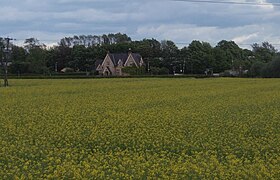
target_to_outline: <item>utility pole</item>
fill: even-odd
[[[4,69],[4,87],[8,87],[9,86],[8,79],[8,61],[10,57],[10,41],[14,39],[10,38],[5,38],[6,44],[6,48],[3,49],[4,57],[4,63],[2,60],[2,64]]]
[[[4,60],[3,62],[4,58],[4,54],[3,56],[4,50],[3,52],[4,48],[4,45],[2,44],[0,44],[1,55],[0,59],[1,57],[0,62],[0,67],[3,68],[4,71]],[[1,82],[0,85],[1,87]]]

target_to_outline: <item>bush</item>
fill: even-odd
[[[280,57],[275,58],[273,61],[272,61],[267,64],[262,68],[262,73],[261,71],[262,77],[273,78],[279,78],[280,76]]]
[[[262,72],[265,65],[264,63],[260,62],[256,62],[251,66],[250,71],[249,73],[251,77],[260,77],[262,76]]]
[[[137,68],[139,67],[124,67],[122,70],[123,72],[128,74],[131,75],[144,75],[145,73],[145,68],[143,67]]]
[[[150,68],[151,74],[156,75],[165,75],[169,74],[169,69],[168,69],[164,67],[160,68],[158,67],[152,67]]]

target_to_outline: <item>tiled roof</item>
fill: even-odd
[[[109,55],[115,66],[119,65],[118,64],[118,62],[120,59],[123,63],[124,64],[128,58],[129,54],[125,53],[110,53]]]
[[[140,66],[141,58],[142,58],[140,54],[136,53],[132,53],[132,55],[138,66]]]
[[[113,62],[115,67],[116,66],[117,66],[120,59],[124,65],[125,64],[129,56],[129,53],[109,53],[110,58]],[[138,53],[131,53],[134,59],[138,66],[140,66],[141,58],[142,58],[140,54]],[[96,69],[100,63],[101,65],[104,60],[98,61],[96,61],[96,67],[95,65]]]
[[[101,63],[102,65],[103,60],[101,59],[99,59],[95,61],[94,69],[96,70]]]
[[[113,61],[115,66],[117,66],[119,60],[121,60],[123,63],[124,65],[129,56],[129,53],[118,53],[120,54],[114,53],[114,54],[110,54],[110,56]],[[139,53],[131,53],[133,58],[134,58],[134,59],[138,66],[140,66],[141,56]]]

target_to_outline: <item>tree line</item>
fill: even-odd
[[[49,74],[57,72],[66,67],[73,69],[76,72],[90,72],[94,73],[95,65],[96,61],[104,58],[108,51],[112,53],[122,53],[126,52],[130,49],[133,51],[141,54],[146,65],[146,70],[140,72],[155,75],[164,74],[204,74],[208,72],[217,73],[223,73],[231,71],[237,71],[240,75],[245,71],[247,76],[256,77],[280,77],[280,55],[276,48],[268,42],[264,42],[260,44],[252,44],[252,50],[244,49],[240,48],[234,41],[229,41],[223,40],[219,42],[214,47],[209,44],[211,43],[194,40],[187,46],[179,49],[174,42],[169,40],[159,41],[155,39],[145,39],[138,41],[133,41],[130,37],[125,34],[118,33],[99,36],[93,35],[85,36],[85,35],[70,37],[66,37],[60,40],[57,46],[48,47],[35,38],[30,38],[26,39],[23,46],[12,45],[11,58],[12,63],[9,67],[9,73],[16,74]],[[4,39],[0,37],[0,45],[4,45]],[[4,54],[0,51],[0,57]]]

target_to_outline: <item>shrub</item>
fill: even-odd
[[[261,73],[262,73],[262,77],[273,78],[279,78],[280,76],[280,57],[279,57],[275,58],[275,59],[264,66]]]

